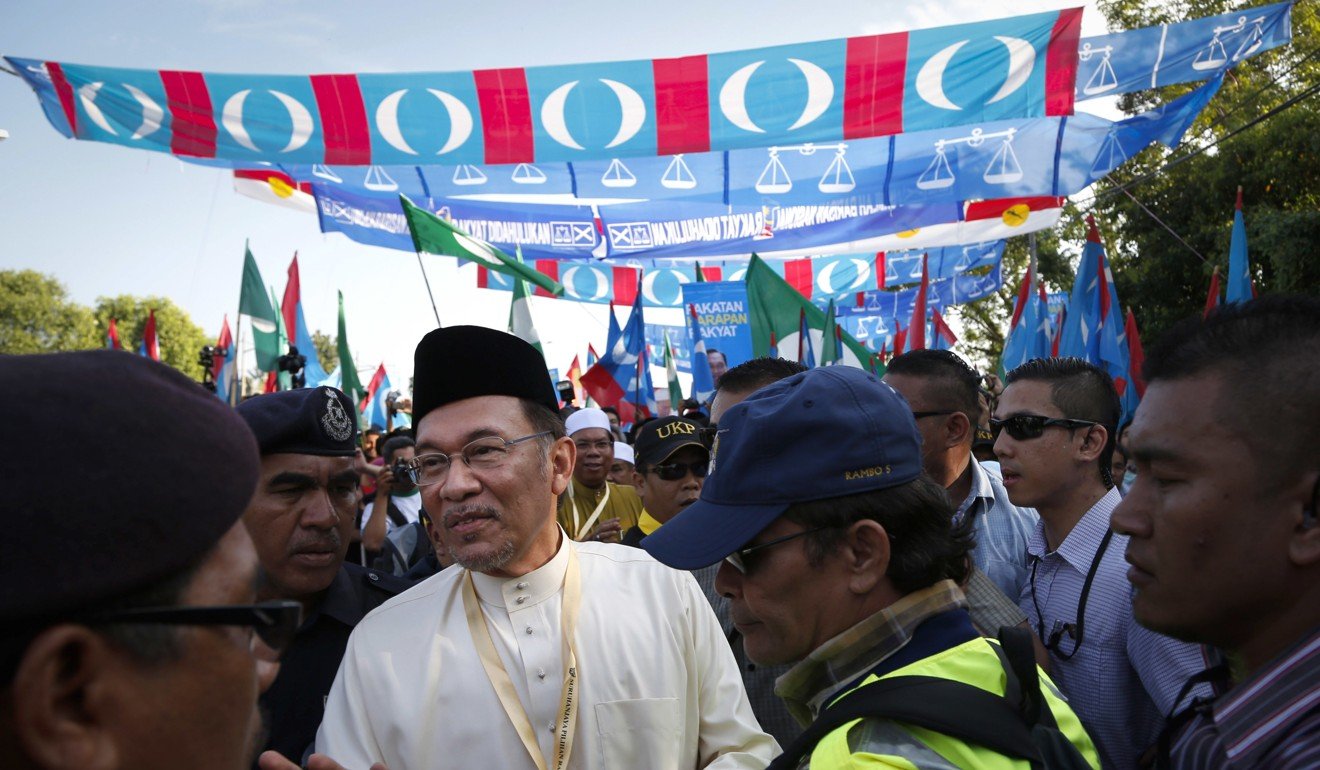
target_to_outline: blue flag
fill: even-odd
[[[715,392],[715,385],[708,361],[700,320],[694,304],[689,304],[688,309],[691,320],[692,344],[692,398],[704,405],[712,398]]]
[[[1236,207],[1231,238],[1227,284],[1227,302],[1242,302],[1251,300],[1253,296],[1247,240],[1242,210],[1242,190],[1239,186],[1237,193]]]

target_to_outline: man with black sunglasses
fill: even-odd
[[[922,473],[920,440],[909,405],[876,375],[841,365],[808,370],[761,388],[720,413],[711,469],[699,500],[643,541],[642,546],[660,561],[682,570],[718,564],[715,588],[729,600],[731,615],[749,658],[761,665],[795,664],[778,681],[776,690],[801,725],[826,720],[800,737],[772,767],[796,767],[804,755],[813,770],[861,766],[950,767],[950,756],[962,767],[1011,766],[1003,753],[946,731],[908,728],[902,719],[853,716],[829,728],[833,703],[900,674],[974,686],[958,688],[964,702],[986,694],[1006,696],[1005,669],[996,645],[983,638],[973,624],[960,586],[969,572],[970,527],[953,525],[953,510],[942,488]],[[1066,703],[1046,686],[1042,702],[1083,762],[1094,765],[1096,752]],[[1026,667],[1043,678],[1030,660],[1030,642],[1025,642]]]
[[[299,619],[297,603],[257,604],[258,558],[240,518],[258,480],[259,460],[253,434],[226,404],[177,371],[142,357],[111,350],[0,358],[0,425],[32,441],[0,443],[0,476],[7,493],[3,508],[6,533],[0,544],[0,726],[0,766],[8,770],[163,769],[180,767],[241,770],[251,763],[262,733],[256,698],[274,678],[276,654]]]
[[[1010,372],[991,421],[1005,487],[1013,504],[1036,508],[1041,518],[1028,544],[1031,574],[1019,602],[1051,654],[1050,672],[1096,742],[1105,768],[1132,768],[1147,760],[1166,719],[1186,701],[1179,695],[1187,679],[1209,667],[1211,656],[1205,649],[1155,633],[1135,623],[1123,556],[1127,538],[1110,532],[1110,516],[1121,499],[1110,470],[1115,430],[1120,419],[1120,402],[1112,379],[1101,369],[1078,358],[1032,360]],[[1209,686],[1202,685],[1195,694],[1209,694]]]
[[[344,561],[355,522],[360,489],[353,461],[357,444],[356,409],[347,395],[335,388],[323,386],[265,394],[245,401],[236,409],[256,435],[261,454],[261,473],[258,487],[243,517],[254,543],[267,577],[261,597],[297,601],[303,606],[305,618],[285,655],[279,676],[260,700],[270,725],[266,748],[296,760],[311,746],[351,631],[367,613],[412,584],[387,572],[371,570]]]
[[[621,543],[636,547],[644,537],[657,530],[685,507],[698,499],[709,461],[709,451],[701,440],[701,426],[687,419],[671,416],[648,422],[639,430],[635,450],[635,480],[643,505],[638,524],[625,532]]]

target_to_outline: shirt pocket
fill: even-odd
[[[654,768],[658,770],[682,767],[681,756],[683,744],[681,737],[682,713],[678,698],[656,698],[623,700],[595,704],[595,711],[603,768]]]

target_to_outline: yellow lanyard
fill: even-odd
[[[539,770],[547,770],[546,758],[542,753],[533,727],[493,642],[469,571],[463,583],[463,600],[469,632],[475,643],[484,669],[515,729]],[[561,611],[561,625],[566,658],[560,710],[557,718],[553,769],[560,770],[566,768],[575,736],[578,705],[578,676],[574,642],[575,630],[581,602],[581,580],[576,552],[569,543],[562,545],[568,549],[568,563],[565,575]]]
[[[606,481],[604,494],[585,524],[580,524],[580,517],[576,499],[571,500],[573,511],[575,532],[572,539],[580,541],[590,533],[592,527],[601,516],[609,500],[612,486],[609,481]],[[575,498],[572,485],[570,483],[570,498]]]

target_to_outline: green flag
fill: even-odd
[[[400,199],[412,236],[416,252],[453,256],[475,262],[491,270],[525,280],[558,296],[562,295],[564,291],[562,284],[513,258],[492,245],[471,236],[437,216],[417,206],[401,194]]]
[[[664,362],[667,376],[669,396],[672,413],[676,415],[680,413],[683,398],[680,383],[678,379],[676,365],[668,332],[666,330],[665,335]]]
[[[338,320],[338,345],[339,367],[341,375],[341,389],[355,405],[360,405],[366,395],[366,391],[359,379],[356,367],[353,361],[347,340],[343,298],[341,290],[338,294],[339,309]]]
[[[276,369],[280,354],[278,332],[279,315],[273,306],[255,260],[249,248],[245,248],[245,258],[241,288],[239,314],[249,316],[253,335],[257,366],[262,371],[268,372]]]
[[[804,314],[808,328],[813,331],[812,348],[821,351],[826,324],[825,314],[782,278],[757,255],[753,254],[745,275],[750,326],[752,333],[753,352],[755,356],[776,356],[792,360],[797,359],[801,322]],[[875,358],[867,348],[850,335],[840,330],[843,345],[839,352],[838,363],[879,372],[884,370],[872,364]]]
[[[289,344],[288,336],[278,298],[272,287],[270,293],[270,300],[276,316],[277,337],[277,349],[281,356],[288,352]],[[292,375],[285,371],[279,371],[277,376],[278,390],[288,390],[292,388]]]
[[[837,323],[835,301],[831,298],[825,313],[826,317],[823,335],[823,342],[819,365],[824,366],[838,363],[842,357],[839,344],[841,329]]]
[[[706,278],[703,270],[699,262],[695,264],[695,282],[700,283],[706,282]]]
[[[530,299],[525,281],[515,276],[508,326],[509,332],[529,343],[544,355],[544,351],[533,323],[530,311]],[[522,262],[520,246],[515,256],[518,262]]]

